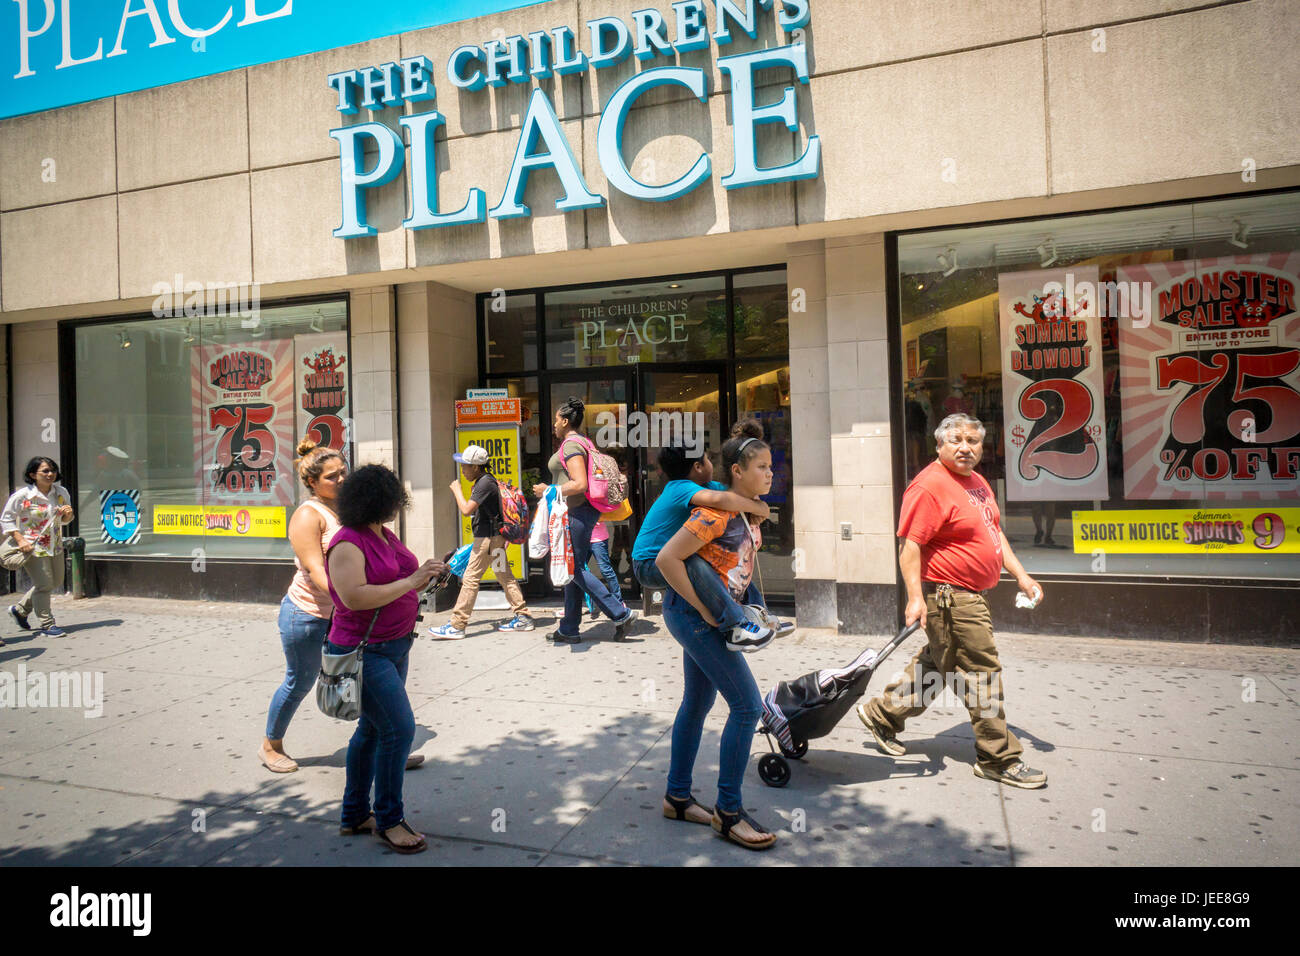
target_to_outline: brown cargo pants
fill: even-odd
[[[993,638],[990,612],[985,598],[979,594],[953,589],[949,595],[941,593],[926,595],[928,643],[919,650],[901,676],[864,707],[870,719],[895,734],[902,733],[907,719],[921,714],[942,693],[947,683],[962,700],[970,714],[978,763],[1000,770],[1021,759],[1022,744],[1007,726],[1004,712],[1001,668]]]
[[[450,623],[455,629],[464,630],[472,614],[479,590],[481,579],[491,565],[497,552],[506,548],[504,536],[497,535],[492,537],[474,538],[469,560],[462,582],[458,598],[451,616]],[[496,570],[496,576],[515,615],[531,616],[529,612],[519,584],[507,562],[502,562],[503,566]]]

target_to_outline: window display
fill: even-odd
[[[933,429],[945,415],[962,410],[982,419],[988,430],[981,471],[997,491],[1007,533],[1030,573],[1146,574],[1234,579],[1299,577],[1300,511],[1300,317],[1295,301],[1300,275],[1300,193],[1284,193],[910,234],[898,237],[904,434],[900,443],[909,480],[935,455]]]
[[[293,510],[304,495],[293,464],[297,442],[305,436],[351,455],[351,411],[346,302],[331,301],[262,308],[255,323],[232,316],[153,317],[75,326],[71,331],[75,355],[76,463],[79,527],[88,554],[96,557],[183,558],[242,558],[292,559],[286,531]]]

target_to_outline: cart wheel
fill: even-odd
[[[764,754],[759,761],[758,768],[760,779],[769,786],[778,788],[786,785],[790,778],[790,770],[788,762],[778,754]]]
[[[782,749],[782,754],[786,757],[793,759],[801,759],[808,753],[808,743],[806,740],[794,741],[794,747],[790,749]]]

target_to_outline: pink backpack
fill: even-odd
[[[626,477],[619,471],[617,463],[611,456],[596,448],[590,440],[580,435],[573,435],[574,440],[583,445],[587,452],[588,469],[588,486],[585,497],[599,512],[606,513],[616,510],[628,497],[628,485]]]

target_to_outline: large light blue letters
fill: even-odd
[[[584,181],[570,147],[548,98],[541,89],[534,89],[522,126],[517,148],[501,200],[489,213],[495,219],[524,218],[532,212],[522,201],[529,175],[534,170],[550,166],[554,168],[566,193],[556,206],[561,211],[571,211],[605,206],[604,198],[591,192]],[[548,151],[541,153],[533,153],[539,142],[544,141]]]
[[[399,122],[409,133],[411,148],[411,174],[412,214],[402,225],[406,228],[415,230],[444,226],[483,222],[486,214],[486,195],[479,187],[470,188],[467,204],[455,213],[438,214],[437,173],[435,155],[435,132],[445,121],[445,117],[436,110],[425,113],[399,117]]]
[[[400,172],[404,163],[404,145],[399,134],[383,124],[368,122],[331,130],[329,135],[340,143],[342,214],[342,224],[332,233],[335,238],[356,238],[376,235],[377,231],[367,223],[366,190],[391,182]],[[367,136],[378,145],[378,154],[374,169],[364,173],[364,149],[363,140]]]
[[[647,90],[663,85],[679,84],[689,89],[698,99],[707,104],[705,73],[699,69],[676,67],[663,67],[645,71],[635,75],[616,90],[603,110],[597,133],[597,147],[600,164],[611,186],[634,198],[650,201],[666,201],[682,197],[708,179],[711,167],[708,155],[701,155],[686,174],[674,182],[659,186],[651,186],[640,182],[631,175],[622,157],[622,134],[628,111],[637,97]]]
[[[811,136],[802,157],[779,167],[759,168],[757,162],[756,126],[779,121],[796,133],[799,128],[794,87],[786,87],[780,102],[760,107],[755,105],[754,74],[761,69],[781,65],[793,66],[800,83],[809,83],[806,47],[801,44],[718,58],[717,67],[730,76],[731,86],[735,169],[720,181],[727,189],[813,178],[819,174],[821,146],[819,136]]]

